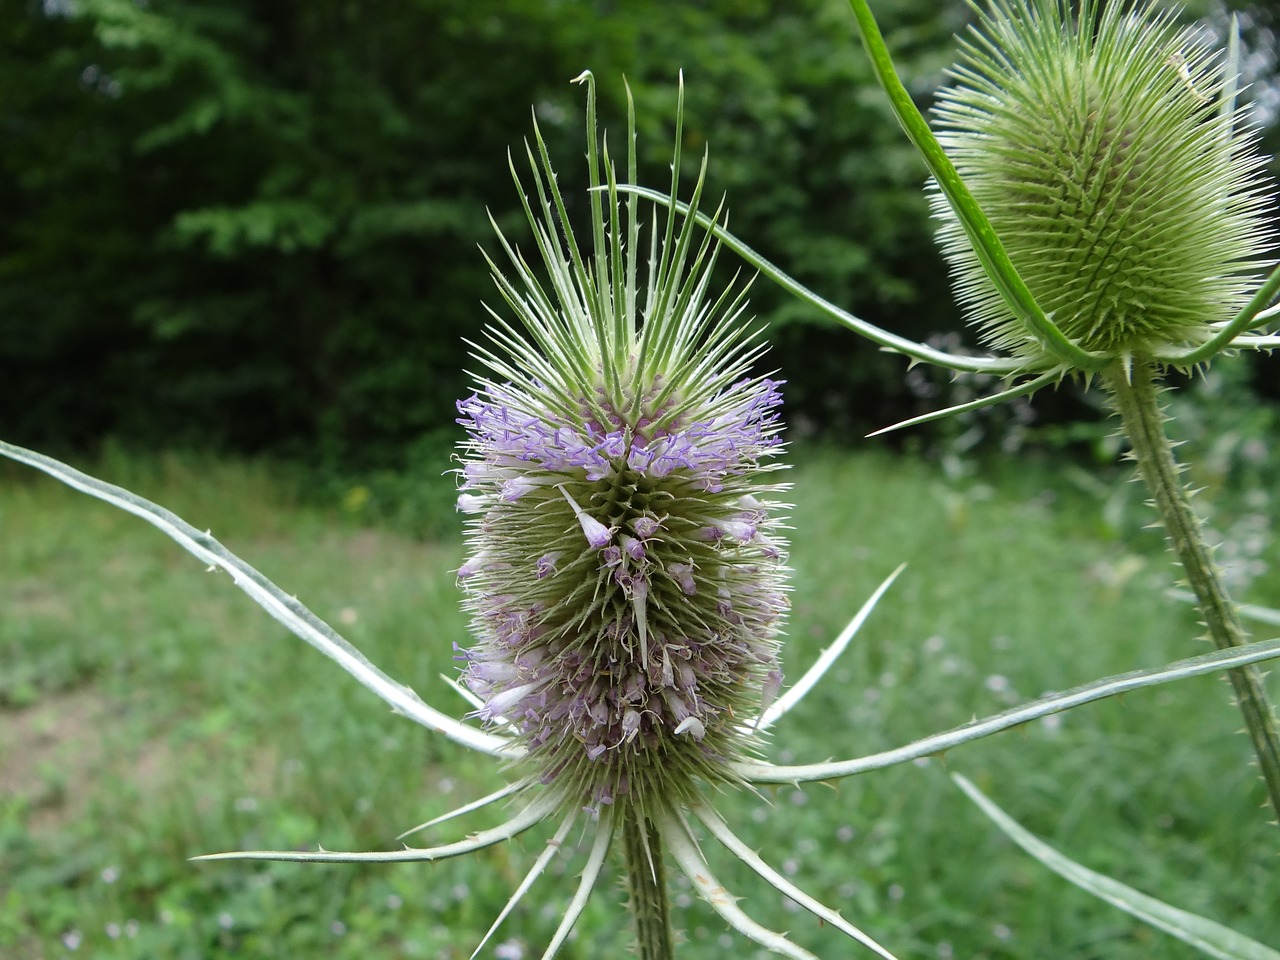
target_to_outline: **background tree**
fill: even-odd
[[[414,445],[444,430],[453,438],[454,401],[465,392],[466,344],[486,319],[480,301],[495,299],[476,245],[490,243],[486,208],[517,238],[521,230],[505,157],[530,131],[530,105],[555,156],[575,158],[572,77],[589,65],[602,80],[602,116],[618,131],[625,113],[624,74],[636,96],[645,182],[664,183],[677,72],[688,74],[687,151],[711,150],[710,191],[727,194],[734,231],[816,290],[869,319],[914,337],[958,327],[920,188],[925,174],[875,90],[842,0],[804,0],[781,9],[751,0],[592,2],[419,0],[394,3],[167,0],[143,6],[126,0],[7,0],[0,28],[0,341],[0,435],[29,444],[86,445],[108,435],[153,445],[220,443],[236,450],[292,453],[333,465],[404,466]],[[775,362],[786,372],[790,422],[857,434],[913,412],[899,360],[864,349],[765,284],[753,292],[752,311],[769,324]],[[967,13],[959,1],[908,0],[886,11],[885,28],[923,103],[937,87]],[[1263,51],[1271,13],[1261,8],[1247,25]],[[562,162],[565,183],[582,182],[582,170]]]

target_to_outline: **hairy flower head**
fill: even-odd
[[[642,236],[637,199],[620,204],[607,147],[600,155],[588,95],[592,252],[579,248],[540,137],[529,152],[536,197],[525,206],[550,283],[544,287],[518,252],[503,239],[517,282],[494,268],[495,280],[523,331],[494,314],[489,346],[476,351],[487,370],[473,395],[458,404],[464,440],[459,508],[469,514],[469,556],[459,571],[477,639],[464,653],[464,684],[481,700],[480,717],[511,730],[523,744],[529,778],[548,784],[566,805],[606,806],[623,798],[643,813],[689,802],[701,783],[733,780],[730,764],[747,750],[751,719],[780,685],[776,643],[787,602],[770,459],[779,449],[779,383],[749,372],[759,352],[742,317],[743,293],[707,294],[716,247],[672,211],[654,216],[649,237]]]
[[[1085,349],[1125,357],[1196,346],[1209,338],[1212,323],[1227,320],[1247,301],[1253,283],[1240,274],[1256,265],[1270,238],[1253,131],[1237,131],[1241,118],[1234,104],[1234,74],[1213,56],[1205,41],[1145,4],[1083,0],[1076,18],[1067,0],[993,0],[968,39],[936,112],[941,142],[1039,304],[1067,336]],[[1043,349],[1001,298],[951,210],[939,195],[934,210],[944,223],[939,235],[954,272],[959,297],[993,346],[1035,358]]]

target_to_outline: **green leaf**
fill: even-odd
[[[798,765],[778,765],[760,762],[740,762],[734,767],[743,779],[756,783],[791,783],[833,780],[940,754],[959,746],[1055,713],[1143,688],[1229,669],[1280,657],[1280,637],[1187,658],[1153,670],[1138,670],[1105,678],[1023,704],[997,714],[922,738],[904,746],[847,760]]]
[[[1280,960],[1279,952],[1219,923],[1175,907],[1140,892],[1116,880],[1091,870],[1068,858],[1024,829],[960,774],[952,774],[953,780],[1008,837],[1047,867],[1082,889],[1219,960]]]
[[[58,460],[0,440],[0,455],[41,471],[76,490],[110,504],[153,525],[213,570],[220,569],[230,575],[232,582],[280,624],[333,661],[400,714],[475,750],[493,755],[514,755],[508,741],[456,720],[430,707],[410,688],[392,679],[308,608],[218,542],[209,531],[198,530],[167,509],[125,489],[83,473]]]
[[[804,303],[889,351],[957,371],[988,373],[999,375],[1027,372],[1032,369],[1024,359],[974,357],[948,353],[897,335],[857,317],[814,292],[770,261],[708,215],[693,212],[695,222],[708,231],[728,249],[735,253],[761,274]],[[692,212],[687,204],[672,200],[663,192],[631,184],[620,184],[617,191],[665,204],[683,216],[689,216]]]

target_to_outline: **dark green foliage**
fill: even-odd
[[[947,280],[932,241],[922,189],[924,173],[874,86],[844,0],[711,0],[695,4],[547,0],[269,3],[258,0],[2,0],[0,24],[0,436],[28,444],[84,446],[111,434],[141,444],[221,446],[295,454],[343,470],[405,466],[420,436],[453,428],[454,401],[466,392],[467,339],[482,336],[482,300],[497,301],[476,245],[494,249],[486,208],[519,240],[524,236],[505,153],[521,150],[535,111],[569,197],[583,209],[582,93],[567,81],[589,66],[601,81],[601,117],[621,149],[627,76],[637,101],[643,183],[665,187],[678,70],[687,72],[686,150],[692,159],[710,149],[709,198],[727,194],[733,230],[830,300],[907,336],[956,328]],[[793,422],[856,434],[917,412],[900,363],[821,321],[768,283],[754,288],[752,311],[769,324]],[[962,2],[883,3],[884,28],[911,89],[925,102],[940,83],[966,15]]]
[[[505,225],[517,203],[505,159],[529,132],[533,106],[571,196],[581,182],[581,94],[567,82],[588,65],[602,78],[602,116],[621,139],[625,73],[637,97],[646,184],[664,183],[677,72],[686,68],[689,96],[686,149],[695,157],[710,146],[712,193],[728,192],[736,230],[832,298],[879,321],[923,332],[949,322],[943,300],[919,189],[923,175],[873,89],[842,2],[810,0],[777,12],[766,3],[563,3],[511,0],[495,6],[439,0],[387,6],[325,0],[309,3],[87,0],[71,5],[8,2],[0,27],[0,284],[0,434],[24,442],[85,444],[110,434],[148,443],[219,443],[246,450],[291,450],[336,465],[396,465],[409,441],[450,423],[465,384],[466,346],[485,322],[481,299],[496,300],[476,246],[491,245],[486,207]],[[793,386],[820,419],[873,391],[893,398],[898,371],[844,338],[832,353],[825,333],[806,325],[778,332],[782,366],[798,370],[819,345],[832,360],[813,382]],[[956,23],[922,2],[899,5],[891,25],[923,92],[935,85]],[[763,283],[755,291],[754,312],[778,326],[810,316]]]
[[[106,0],[85,5],[83,18],[60,21],[31,8],[5,29],[28,31],[14,46],[44,45],[40,68],[62,74],[63,85],[10,82],[33,93],[4,120],[36,127],[35,156],[7,153],[7,181],[17,181],[3,267],[4,370],[12,387],[4,415],[9,435],[84,440],[105,430],[167,441],[222,439],[250,448],[321,440],[336,453],[411,436],[450,417],[457,381],[441,375],[462,366],[461,334],[475,328],[483,271],[473,246],[487,235],[482,197],[501,176],[505,132],[524,125],[524,110],[477,65],[493,59],[509,36],[465,36],[441,9],[419,8],[394,21],[348,4],[166,4],[155,12]],[[464,112],[450,116],[450,101],[463,88],[473,92]],[[477,165],[464,150],[485,140],[488,166]],[[50,116],[67,129],[55,138],[45,127]],[[533,88],[505,69],[504,82]],[[534,34],[512,22],[510,33]]]

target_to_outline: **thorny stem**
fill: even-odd
[[[639,960],[673,960],[674,954],[660,836],[652,824],[633,804],[623,816],[623,841],[628,892],[630,896],[630,908],[636,923],[637,953]]]
[[[1115,366],[1103,375],[1114,407],[1121,417],[1139,472],[1153,496],[1173,552],[1183,568],[1213,642],[1221,649],[1242,646],[1248,639],[1204,538],[1201,521],[1192,509],[1169,438],[1164,428],[1165,418],[1158,401],[1159,389],[1151,365],[1137,362],[1130,370]],[[1252,665],[1229,671],[1229,677],[1253,745],[1274,813],[1280,818],[1280,744],[1274,708],[1269,701],[1260,669]]]

